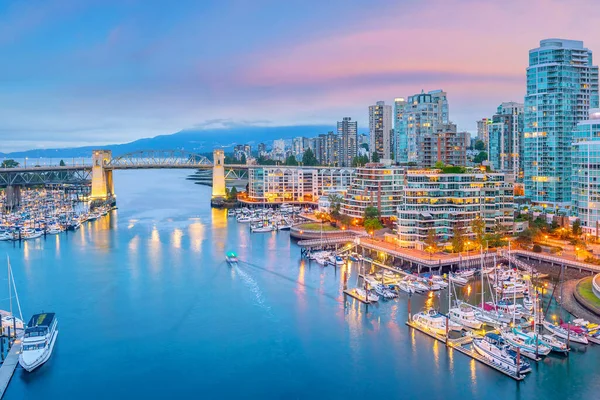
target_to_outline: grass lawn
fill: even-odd
[[[300,229],[316,231],[320,231],[321,229],[321,224],[317,223],[305,223],[307,224],[298,225],[297,228]],[[323,223],[322,226],[322,230],[325,231],[339,231],[340,229],[336,227],[331,226],[329,223]]]
[[[577,285],[576,289],[578,293],[582,297],[588,302],[600,310],[600,299],[596,296],[592,290],[592,277],[587,278]]]

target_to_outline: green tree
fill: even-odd
[[[312,150],[313,149],[308,148],[304,153],[302,159],[302,164],[305,166],[314,166],[318,165],[318,161],[315,156]]]
[[[476,140],[474,145],[474,149],[477,150],[482,151],[486,150],[485,145],[485,143],[481,140]]]
[[[481,151],[480,153],[473,158],[473,162],[477,164],[479,164],[488,159],[488,155],[485,151]]]
[[[257,164],[260,165],[275,165],[276,163],[275,161],[267,158],[262,155],[257,158]]]
[[[236,187],[234,185],[227,193],[227,198],[230,200],[237,200],[237,198],[238,192]]]
[[[366,206],[364,212],[364,216],[365,220],[368,219],[378,219],[379,217],[379,210],[376,208],[378,207],[370,206]]]
[[[368,156],[364,155],[360,155],[362,156],[357,156],[353,158],[352,165],[354,167],[358,167],[363,166],[369,162]]]
[[[471,222],[471,230],[475,235],[475,241],[478,246],[478,247],[483,246],[483,242],[485,234],[485,229],[486,225],[484,220],[482,218],[478,217]]]
[[[284,164],[287,166],[297,166],[298,164],[297,160],[296,160],[295,156],[291,155],[289,155],[285,160]]]
[[[435,230],[433,229],[429,229],[427,233],[427,237],[425,239],[425,249],[430,255],[438,251],[439,250],[438,245],[438,238]]]
[[[453,251],[458,252],[460,252],[464,250],[465,238],[464,232],[464,228],[463,228],[456,225],[453,228],[453,235],[451,239],[451,243],[453,248]]]
[[[575,237],[579,237],[582,233],[581,223],[579,219],[578,219],[574,221],[572,228],[572,232]]]
[[[0,165],[1,168],[15,168],[19,166],[19,163],[12,159],[6,159],[8,160],[4,160]]]
[[[328,196],[328,200],[330,204],[330,214],[333,219],[338,220],[341,214],[340,215],[341,204],[343,200],[343,198],[338,194],[334,193],[330,193]]]
[[[64,161],[61,159],[59,165],[60,166],[65,166],[66,165]]]
[[[373,233],[377,230],[382,228],[383,226],[380,221],[376,218],[366,218],[364,222],[364,227],[367,232],[367,233],[371,234],[373,231]]]
[[[442,169],[446,166],[445,165],[443,161],[437,161],[434,166],[434,167],[438,169]]]
[[[379,154],[375,151],[372,154],[371,158],[371,162],[376,163],[378,163],[380,160]]]

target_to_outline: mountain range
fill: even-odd
[[[122,144],[112,144],[101,146],[86,146],[71,148],[36,149],[24,151],[7,153],[0,153],[1,158],[30,158],[89,157],[92,151],[99,148],[111,150],[114,157],[130,152],[141,150],[184,150],[196,153],[212,153],[214,148],[233,149],[234,144],[250,144],[254,150],[259,143],[272,144],[274,139],[290,139],[301,136],[312,137],[335,130],[335,126],[321,125],[299,125],[295,126],[241,126],[196,130],[184,130],[176,133],[141,139]]]

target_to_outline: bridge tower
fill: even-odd
[[[222,198],[226,197],[225,175],[224,166],[224,150],[220,149],[215,149],[213,153],[213,169],[212,192],[212,198]]]
[[[109,163],[112,157],[112,152],[109,150],[93,150],[92,159],[93,164],[92,169],[92,181],[91,200],[105,200],[114,194],[114,187],[112,173],[112,169],[105,169],[105,165]]]

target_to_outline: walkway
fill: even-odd
[[[0,368],[0,398],[3,396],[18,364],[18,359],[21,348],[21,338],[17,338],[13,344],[6,358],[2,364]]]
[[[595,322],[600,324],[600,319],[596,316],[587,310],[582,306],[578,303],[574,296],[574,292],[579,281],[580,280],[571,280],[563,283],[562,295],[563,297],[563,308],[573,315],[578,318],[582,318],[586,320]]]

